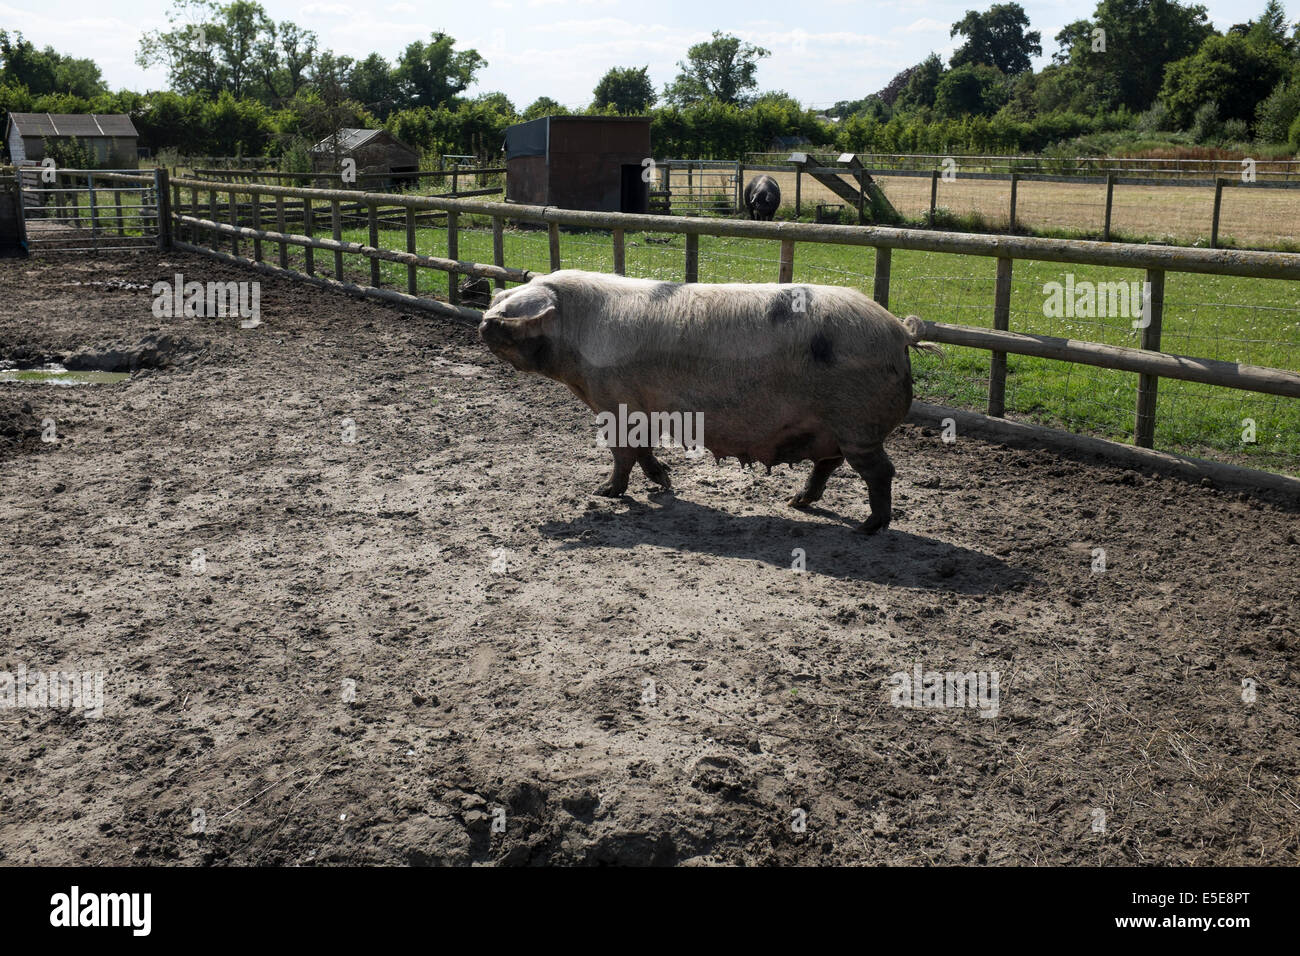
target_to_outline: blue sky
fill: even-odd
[[[876,91],[901,69],[923,59],[932,49],[947,57],[958,43],[947,31],[969,9],[986,9],[994,0],[919,3],[914,0],[784,0],[710,0],[706,4],[656,0],[460,0],[454,4],[413,0],[262,0],[274,20],[290,19],[317,32],[323,46],[357,57],[376,51],[393,60],[406,44],[439,29],[456,37],[459,45],[475,47],[489,62],[471,93],[501,90],[521,108],[543,94],[572,107],[585,106],[597,81],[610,66],[648,66],[657,90],[673,78],[687,48],[719,28],[772,50],[758,71],[761,89],[783,89],[816,109]],[[0,27],[19,30],[39,46],[51,45],[65,53],[95,58],[111,86],[143,90],[166,87],[165,71],[140,69],[133,61],[141,32],[166,26],[167,0],[47,0],[18,4],[0,0]],[[1033,27],[1043,34],[1044,64],[1056,48],[1053,37],[1064,24],[1092,12],[1090,0],[1021,0]],[[1258,15],[1265,0],[1216,0],[1205,4],[1219,30]]]

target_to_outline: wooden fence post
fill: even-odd
[[[117,234],[120,238],[125,235],[124,223],[122,214],[121,195],[121,190],[114,190],[114,217],[117,223]],[[179,187],[177,187],[177,193],[179,193]]]
[[[251,206],[252,228],[260,231],[262,227],[260,193],[254,189],[250,194]],[[254,237],[254,261],[263,262],[263,255],[262,238]]]
[[[407,206],[405,210],[406,214],[406,252],[411,253],[416,253],[416,228],[415,207]],[[417,295],[417,266],[409,265],[407,271],[407,292],[411,295]]]
[[[287,231],[285,204],[283,195],[276,195],[275,200],[277,231],[284,235]],[[279,243],[279,264],[282,269],[288,269],[288,259],[287,242],[282,239]]]
[[[1115,177],[1113,173],[1107,173],[1106,180],[1106,190],[1105,211],[1103,235],[1103,241],[1110,241],[1112,221],[1113,199],[1115,183]]]
[[[375,202],[368,202],[367,209],[368,243],[373,248],[378,248],[379,244],[377,210]],[[372,256],[370,260],[370,284],[378,289],[382,284],[380,266],[380,261]]]
[[[1010,257],[999,257],[997,261],[995,286],[994,321],[994,330],[1008,331],[1012,282],[1012,273],[1013,261]],[[1006,352],[992,351],[990,361],[990,373],[988,391],[988,415],[992,417],[1005,417],[1005,390],[1007,363]]]
[[[163,167],[155,168],[155,185],[158,220],[158,249],[171,249],[173,238],[172,207],[172,191],[170,185],[170,179],[167,169]]]
[[[1013,171],[1010,175],[1009,232],[1015,233],[1017,226],[1017,201],[1019,174]]]
[[[98,244],[99,227],[94,178],[93,173],[87,173],[87,179],[88,203],[92,248],[97,248]],[[161,208],[162,201],[155,196],[155,206]],[[161,228],[159,234],[161,238]]]
[[[331,217],[332,237],[335,242],[340,242],[342,238],[341,219],[341,206],[339,200],[331,200]],[[335,250],[333,255],[335,279],[342,281],[344,277],[343,266],[343,252]]]
[[[458,213],[452,210],[447,212],[447,227],[448,231],[447,252],[447,258],[454,260],[459,260],[458,241]],[[453,305],[459,304],[460,300],[458,274],[450,271],[447,273],[448,279],[448,301]]]
[[[794,240],[790,239],[781,240],[778,283],[792,283],[794,252]]]
[[[549,257],[550,271],[557,271],[562,268],[561,261],[559,224],[551,221],[548,225],[549,251]]]
[[[316,217],[312,215],[312,200],[303,195],[303,234],[311,238],[316,225],[315,221]],[[316,276],[316,251],[310,246],[303,246],[303,257],[307,262],[307,276]]]
[[[1215,194],[1214,199],[1210,243],[1210,248],[1217,248],[1220,227],[1222,195],[1226,180],[1222,177],[1216,177]]]
[[[698,268],[699,256],[698,252],[699,236],[694,233],[688,233],[685,238],[685,275],[684,282],[689,283],[698,283]]]
[[[858,168],[855,172],[858,188],[857,213],[858,224],[862,226],[865,222],[864,205],[867,191],[866,180],[866,173],[865,168]]]
[[[208,194],[208,213],[207,218],[214,223],[218,220],[217,211],[217,191],[214,189],[209,189]],[[215,248],[220,239],[220,233],[213,229],[209,246]]]
[[[1140,372],[1136,406],[1135,427],[1135,445],[1147,448],[1153,448],[1159,376]],[[1163,269],[1148,269],[1146,274],[1149,291],[1149,298],[1143,318],[1149,321],[1142,331],[1141,348],[1160,352],[1165,283],[1165,273]]]
[[[873,286],[873,299],[885,309],[889,309],[891,264],[892,250],[888,247],[876,247]]]
[[[940,173],[937,169],[932,171],[931,176],[931,184],[930,199],[928,217],[928,224],[932,229],[935,223],[937,206],[937,195]]]
[[[613,268],[616,275],[626,275],[625,254],[625,236],[623,228],[616,228],[612,230],[613,254]]]
[[[230,219],[230,224],[235,227],[239,226],[238,215],[238,201],[237,194],[232,186],[228,191],[228,203]],[[239,256],[240,252],[238,235],[232,233],[230,237],[232,255]]]
[[[504,266],[504,221],[501,216],[493,216],[493,264],[499,267]],[[505,287],[505,280],[497,276],[494,280],[494,287],[499,290]]]
[[[796,168],[795,217],[797,221],[801,215],[801,199],[802,177],[802,165],[798,165]]]
[[[735,209],[738,213],[743,207],[744,184],[744,167],[743,163],[738,163],[737,168],[737,177],[735,197]]]

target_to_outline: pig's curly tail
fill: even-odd
[[[941,347],[937,344],[920,341],[925,331],[925,323],[921,318],[915,315],[910,315],[901,321],[909,332],[910,340],[907,345],[915,350],[938,355],[943,355]]]

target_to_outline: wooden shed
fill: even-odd
[[[648,207],[649,184],[643,180],[644,161],[652,156],[650,145],[650,119],[646,117],[574,116],[553,116],[511,126],[506,129],[507,201],[582,210],[645,213]]]
[[[351,158],[356,162],[356,173],[377,173],[390,174],[413,173],[419,169],[419,152],[382,129],[341,128],[310,148],[314,172],[339,172],[342,159]],[[403,177],[394,174],[392,182],[401,182]]]
[[[138,134],[129,116],[121,114],[63,114],[10,112],[8,116],[6,140],[13,165],[40,163],[45,157],[45,142],[50,141],[66,142],[76,139],[91,153],[98,168],[125,169],[138,168],[137,148]]]

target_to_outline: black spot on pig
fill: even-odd
[[[827,365],[832,364],[834,360],[832,339],[820,332],[814,335],[810,344],[810,350],[813,360],[818,363]]]
[[[680,284],[669,282],[658,282],[649,291],[648,296],[652,302],[662,302],[673,298],[681,289]]]
[[[811,298],[809,290],[803,287],[798,287],[787,290],[782,290],[770,303],[767,312],[767,319],[774,324],[780,324],[790,320],[799,314],[806,314]]]

